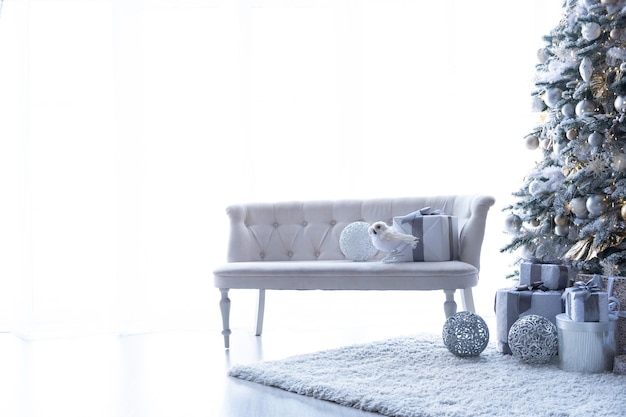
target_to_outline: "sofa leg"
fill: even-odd
[[[444,310],[446,318],[446,319],[450,317],[456,313],[457,309],[457,305],[454,299],[455,290],[444,290],[446,300],[444,303]]]
[[[471,288],[466,288],[468,289],[461,289],[462,303],[463,309],[470,312],[475,313],[475,309],[472,290]]]
[[[219,304],[221,312],[223,325],[222,336],[223,334],[224,340],[225,348],[229,348],[229,337],[231,333],[229,326],[229,322],[230,306],[231,302],[228,296],[229,288],[220,288],[221,298]]]
[[[257,304],[256,330],[255,333],[256,336],[261,336],[262,332],[264,317],[265,295],[265,289],[259,289]]]

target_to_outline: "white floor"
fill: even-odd
[[[296,292],[268,291],[264,334],[260,338],[253,335],[253,302],[255,293],[251,291],[231,291],[233,331],[230,350],[224,349],[220,328],[217,291],[211,298],[216,308],[207,319],[207,327],[122,336],[117,334],[98,334],[24,341],[10,333],[0,334],[0,416],[7,417],[131,417],[175,417],[334,416],[362,416],[371,414],[229,378],[225,372],[232,364],[281,358],[297,354],[420,332],[440,333],[445,320],[443,313],[443,292]],[[508,283],[504,280],[484,280],[475,290],[476,312],[488,322],[491,334],[495,335],[493,304],[495,289]]]

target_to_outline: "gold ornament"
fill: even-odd
[[[595,99],[607,97],[608,93],[608,88],[606,80],[606,75],[603,73],[594,73],[591,77],[590,84],[590,88],[592,92]]]
[[[597,253],[594,253],[591,249],[593,238],[588,236],[587,238],[580,240],[573,245],[566,254],[565,257],[569,259],[576,260],[590,260],[597,256]]]
[[[569,219],[567,216],[563,215],[557,215],[556,217],[555,215],[554,221],[557,226],[564,226],[568,225],[569,221]]]
[[[621,212],[621,216],[625,221],[626,219],[626,205],[624,205],[621,207],[620,214]]]

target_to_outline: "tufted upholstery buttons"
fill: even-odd
[[[273,225],[274,228],[276,228],[280,225],[276,222],[274,222]]]
[[[288,257],[291,257],[289,258],[293,257],[293,253],[294,252],[290,251],[287,253]]]
[[[260,252],[259,255],[259,256],[261,259],[265,258],[265,254],[264,252]]]
[[[316,258],[319,258],[320,254],[319,250],[318,252],[317,250],[314,254]]]
[[[335,226],[337,224],[336,220],[331,220],[330,224],[333,226]]]
[[[306,227],[308,225],[307,221],[303,221],[302,224],[303,227]]]

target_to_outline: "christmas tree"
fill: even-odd
[[[502,248],[502,252],[520,251],[520,259],[536,262],[565,263],[585,273],[597,273],[614,276],[626,276],[626,0],[564,0],[563,15],[558,25],[543,38],[546,46],[539,50],[532,96],[533,110],[539,112],[539,122],[525,137],[525,147],[542,152],[543,157],[525,177],[519,191],[513,193],[515,202],[504,209],[507,213],[505,228],[512,237],[510,243]]]

